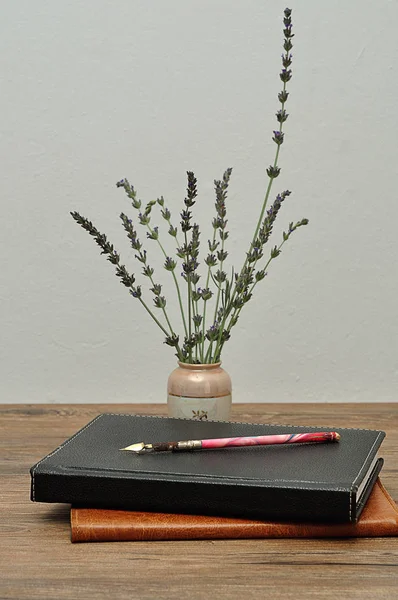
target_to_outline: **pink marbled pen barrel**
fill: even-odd
[[[202,449],[207,449],[229,447],[238,447],[260,445],[293,444],[294,443],[320,443],[338,441],[340,437],[338,433],[334,432],[314,432],[312,433],[288,434],[280,434],[260,436],[227,438],[209,439],[201,440]]]
[[[296,443],[317,443],[336,442],[340,440],[340,435],[336,432],[308,432],[308,433],[255,436],[227,438],[221,438],[197,440],[175,441],[168,442],[148,443],[140,442],[121,449],[138,453],[168,451],[186,451],[201,450],[234,447],[240,447],[260,445],[295,444]]]

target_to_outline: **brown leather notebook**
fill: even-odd
[[[230,539],[245,538],[313,538],[398,536],[398,508],[378,478],[359,520],[356,524],[311,524],[271,522],[219,517],[199,516],[183,514],[171,514],[83,508],[71,508],[71,542],[143,541],[158,540]]]

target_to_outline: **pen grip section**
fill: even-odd
[[[199,440],[188,440],[186,441],[179,441],[156,443],[152,444],[153,451],[157,452],[166,451],[170,451],[174,452],[179,451],[188,451],[197,450],[202,448],[202,442]]]
[[[174,451],[178,449],[178,442],[174,441],[170,442],[166,442],[156,443],[152,443],[153,451],[157,452],[168,451]]]

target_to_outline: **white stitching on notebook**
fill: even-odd
[[[104,414],[100,414],[65,442],[48,455],[41,459],[34,467],[32,471],[32,500],[35,501],[35,477],[36,471],[39,465],[49,458],[54,455],[89,427],[96,421]]]
[[[353,503],[353,490],[351,487],[350,494],[349,511],[349,519],[350,523],[352,521]]]
[[[305,429],[309,427],[314,428],[318,428],[327,427],[324,425],[317,425],[305,426],[286,424],[272,423],[256,423],[250,422],[228,421],[215,421],[209,420],[205,422],[209,422],[231,424],[258,425],[266,425],[288,427],[293,427]],[[168,419],[169,417],[162,416],[156,415],[144,415],[132,413],[103,413],[103,415],[120,416],[147,418]],[[337,429],[341,430],[356,431],[373,431],[375,430],[356,428],[348,428],[338,427]],[[190,418],[172,418],[176,420],[188,421],[192,422],[194,420]]]

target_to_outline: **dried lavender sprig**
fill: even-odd
[[[76,211],[70,213],[74,220],[94,238],[95,242],[99,245],[102,250],[101,254],[107,255],[107,260],[116,266],[116,275],[121,278],[121,283],[127,287],[132,289],[135,282],[135,276],[129,274],[125,266],[120,264],[120,254],[115,250],[113,245],[107,240],[106,235],[100,233],[95,227],[91,221],[81,215]]]
[[[162,244],[159,239],[157,228],[152,229],[150,226],[150,215],[152,208],[152,206],[156,204],[156,201],[151,201],[146,208],[144,214],[139,213],[140,220],[140,224],[144,225],[148,228],[149,238],[156,240],[165,258],[165,268],[172,273],[173,278],[177,293],[184,329],[186,336],[188,333],[185,317],[185,312],[183,307],[180,289],[174,270],[176,265],[173,266]],[[138,211],[141,207],[141,201],[137,199],[136,191],[133,186],[131,186],[127,179],[123,179],[116,184],[117,187],[123,187],[127,195],[132,201],[132,206]],[[162,205],[158,200],[158,204]]]
[[[221,261],[219,271],[222,272],[222,266],[227,254],[224,249],[224,243],[228,236],[228,232],[225,231],[226,223],[226,208],[225,204],[229,182],[232,172],[232,168],[228,168],[223,175],[223,179],[214,181],[216,196],[215,209],[216,207],[216,216],[213,220],[213,238],[211,243],[209,239],[209,250],[210,252],[205,261],[208,266],[206,285],[208,289],[211,272],[211,268],[217,265],[217,261]],[[203,342],[201,350],[202,362],[204,359],[204,345],[206,325],[206,312],[207,304],[206,301],[204,305],[203,324],[202,332],[203,334]],[[214,320],[216,319],[218,309],[221,286],[221,282],[216,286],[218,289]],[[217,253],[217,257],[214,253],[219,245],[219,242],[216,242],[216,235],[218,229],[221,242],[221,249]]]
[[[165,206],[163,196],[161,196],[161,197],[157,199],[157,203],[162,207],[161,214],[168,224],[169,227],[168,234],[175,238],[178,247],[180,245],[177,236],[178,232],[177,227],[173,226],[171,222],[171,213],[169,209]]]
[[[289,224],[288,232],[283,232],[283,240],[279,246],[275,246],[271,249],[269,258],[263,269],[257,273],[261,273],[260,277],[256,276],[252,283],[251,287],[245,291],[249,299],[252,297],[253,291],[258,282],[263,279],[267,273],[267,269],[272,260],[278,257],[281,253],[281,249],[284,244],[289,238],[290,236],[296,229],[309,223],[309,219],[304,218],[294,224],[293,222]],[[242,304],[238,309],[238,313],[232,316],[229,326],[226,328],[230,331],[231,327],[236,324],[235,318],[240,312],[244,304]]]
[[[160,295],[162,287],[155,283],[153,277],[154,269],[147,264],[146,251],[143,252],[139,249],[139,255],[135,255],[138,260],[143,263],[143,274],[150,279],[153,287],[151,289],[155,295],[154,302],[155,307],[162,309],[166,321],[170,330],[170,335],[174,336],[176,335],[168,316],[166,309],[166,298]],[[128,237],[131,241],[133,247],[137,245],[137,236],[131,220],[123,213],[119,214]],[[151,239],[158,239],[158,234],[156,226],[153,230],[147,225],[150,230]]]
[[[198,359],[192,359],[192,350],[196,347],[201,343],[201,339],[202,333],[198,332],[199,333],[192,333],[190,337],[184,337],[184,343],[182,349],[182,354],[183,358],[188,360],[188,362],[199,363]]]
[[[216,321],[219,307],[221,290],[226,279],[226,275],[223,270],[224,261],[227,257],[227,253],[224,249],[224,243],[228,236],[228,232],[224,231],[228,220],[225,219],[226,215],[226,202],[229,182],[232,172],[232,168],[229,168],[224,172],[222,181],[215,181],[217,221],[217,226],[219,231],[219,235],[221,239],[221,250],[218,251],[217,256],[220,266],[215,278],[218,284],[217,288],[218,288],[216,300],[216,304],[214,314],[214,321]],[[210,344],[210,355],[212,351],[213,341]]]
[[[175,273],[175,264],[174,268],[169,268],[165,266],[166,270],[169,270],[172,274],[177,293],[183,324],[185,332],[187,332],[187,326],[185,318],[185,312],[183,308],[182,299],[180,289]],[[169,265],[172,266],[169,259],[170,259],[158,237],[157,236],[156,240],[165,258],[165,265]]]
[[[185,332],[185,337],[188,337],[188,332],[182,300],[180,289],[174,270],[175,270],[176,264],[166,253],[158,238],[159,245],[165,257],[165,269],[171,271],[172,273],[176,289]],[[161,213],[163,218],[167,221],[169,228],[168,233],[173,237],[174,237],[177,244],[177,254],[184,259],[186,252],[178,253],[178,249],[181,248],[177,235],[178,231],[176,227],[171,224],[171,212],[165,205],[163,196],[159,197],[156,202],[162,207]]]
[[[200,236],[199,225],[195,223],[192,227],[192,237],[189,246],[190,263],[192,266],[192,270],[189,275],[191,286],[192,319],[195,329],[195,340],[196,340],[194,348],[196,361],[198,361],[198,345],[201,339],[199,332],[198,317],[199,319],[198,308],[198,301],[200,296],[195,289],[195,285],[199,282],[200,277],[197,271],[198,266],[199,248],[200,244],[199,239]]]
[[[286,84],[292,78],[291,69],[287,70],[286,65],[290,66],[292,61],[292,55],[289,53],[293,46],[291,39],[295,35],[291,33],[292,24],[291,19],[291,9],[286,8],[284,12],[284,42],[283,47],[285,52],[282,56],[282,69],[280,73],[280,78],[283,83],[283,89],[278,95],[278,99],[281,104],[281,110],[276,114],[279,125],[279,130],[274,132],[274,140],[277,146],[273,165],[270,165],[267,170],[269,180],[260,214],[250,247],[249,252],[253,248],[259,232],[266,208],[274,179],[279,175],[280,169],[278,166],[278,161],[280,150],[283,140],[283,124],[287,118],[287,114],[285,110],[285,104],[288,98],[288,93],[286,90]],[[220,329],[224,330],[225,324],[228,316],[228,311],[226,311]],[[240,273],[244,274],[248,261],[248,252],[245,261]],[[235,285],[231,299],[231,305],[237,293],[237,289]],[[221,342],[221,334],[219,340]]]
[[[284,139],[283,124],[286,120],[288,115],[285,110],[285,104],[288,98],[288,93],[286,90],[286,84],[291,78],[291,70],[287,70],[285,65],[290,66],[292,61],[292,55],[289,53],[293,46],[291,40],[294,35],[291,32],[292,25],[291,20],[291,9],[286,8],[284,12],[284,48],[285,52],[282,56],[282,62],[283,68],[279,76],[283,83],[283,90],[278,94],[278,98],[281,104],[281,108],[277,115],[277,119],[279,123],[279,130],[274,132],[273,139],[277,145],[274,163],[266,170],[269,177],[269,181],[262,207],[251,245],[253,246],[256,239],[263,220],[266,208],[274,179],[279,175],[280,169],[277,165],[281,146]],[[243,267],[247,265],[247,257]]]
[[[188,246],[188,250],[185,256],[185,261],[182,265],[183,270],[181,274],[184,279],[187,283],[188,297],[189,321],[189,326],[191,329],[191,321],[195,328],[195,332],[198,333],[198,301],[200,296],[195,289],[195,286],[198,282],[200,277],[196,271],[199,264],[196,255],[192,256],[190,253],[192,245],[191,242]],[[198,348],[195,346],[195,357],[198,358]],[[189,339],[193,339],[192,330],[190,336],[185,336]],[[195,345],[191,345],[190,348],[193,349]],[[197,341],[199,338],[197,335],[196,337]],[[196,224],[195,227],[199,227]]]
[[[205,260],[207,267],[206,289],[208,290],[212,266],[213,267],[217,265],[217,259],[214,253],[220,242],[216,242],[216,234],[217,228],[213,226],[213,237],[212,241],[208,240],[209,248],[210,252]],[[205,352],[204,347],[205,341],[206,321],[206,317],[207,303],[205,300],[204,307],[203,317],[202,334],[203,340],[201,350],[201,362],[204,363],[205,361]]]
[[[195,199],[197,196],[197,179],[192,171],[187,171],[188,184],[187,185],[187,195],[184,201],[186,209],[181,212],[181,228],[184,234],[184,239],[185,261],[183,264],[183,273],[186,277],[188,295],[187,299],[188,311],[188,334],[187,338],[191,341],[192,331],[192,301],[191,297],[192,293],[192,281],[191,274],[195,272],[198,265],[195,256],[192,256],[192,247],[188,243],[187,232],[193,228],[190,223],[192,215],[189,210],[195,203]],[[189,350],[189,360],[192,361],[192,348],[190,345]]]
[[[277,195],[271,207],[267,210],[267,214],[262,223],[257,237],[252,246],[250,251],[247,255],[247,262],[248,264],[238,277],[236,281],[236,290],[238,294],[237,298],[235,298],[235,302],[239,302],[239,296],[246,293],[253,279],[253,275],[257,264],[263,255],[263,247],[268,241],[272,232],[275,221],[285,198],[291,194],[290,190],[286,190]]]
[[[230,289],[230,284],[225,300],[222,312],[222,316],[226,318],[219,330],[221,339],[221,332],[225,330],[223,325],[234,310],[231,320],[235,325],[238,318],[237,309],[242,307],[252,297],[249,288],[254,280],[254,271],[258,261],[263,257],[263,247],[267,242],[272,232],[273,226],[282,204],[286,197],[292,193],[288,190],[277,195],[275,200],[268,210],[260,229],[258,236],[254,243],[247,258],[248,264],[235,279],[235,296],[231,300]],[[265,272],[259,271],[256,276],[258,282],[265,277]],[[212,343],[206,353],[205,362],[211,357],[212,349]],[[220,287],[216,281],[216,286]],[[232,276],[231,282],[234,280]]]
[[[292,193],[288,190],[284,190],[282,193],[277,195],[271,207],[267,210],[267,214],[263,221],[259,231],[258,240],[256,243],[261,245],[261,247],[265,245],[268,241],[273,229],[273,226],[277,217],[283,202]]]
[[[130,293],[133,297],[137,298],[151,317],[167,337],[169,333],[152,312],[142,298],[140,286],[134,286],[135,280],[135,276],[129,274],[125,266],[120,264],[120,255],[115,251],[113,246],[107,239],[105,235],[100,233],[95,227],[91,221],[81,215],[76,211],[70,213],[74,220],[93,237],[102,250],[101,254],[107,254],[108,256],[107,260],[116,266],[116,275],[121,278],[122,284],[129,288]],[[182,357],[181,351],[177,343],[176,348],[179,356]]]
[[[230,292],[231,283],[228,284],[228,293],[225,299],[222,314],[224,318],[220,331],[224,331],[225,322],[234,310],[231,320],[235,325],[238,318],[236,310],[244,305],[252,297],[248,290],[254,279],[253,274],[258,261],[263,257],[263,246],[267,243],[272,232],[273,226],[282,204],[286,197],[292,193],[288,190],[285,191],[277,195],[271,207],[267,210],[267,214],[262,224],[257,238],[252,246],[247,258],[248,263],[235,279],[235,283],[234,294],[232,298]],[[207,352],[205,360],[207,361],[211,356],[212,348],[212,343]],[[258,281],[266,276],[264,274],[260,271],[256,275]],[[234,280],[233,276],[230,283]]]
[[[283,232],[283,240],[279,246],[274,246],[270,252],[270,257],[261,271],[265,276],[270,263],[281,254],[281,250],[283,246],[293,232],[300,227],[308,224],[310,220],[304,218],[295,223],[290,223],[287,232]],[[236,308],[226,329],[230,333],[231,329],[236,323],[243,307],[246,302],[251,299],[254,289],[259,281],[265,277],[260,278],[256,278],[253,282],[251,286],[247,291],[247,299],[240,307]],[[221,342],[215,352],[215,358],[220,355],[225,342]]]
[[[196,272],[198,265],[197,259],[199,254],[199,227],[196,223],[191,226],[190,223],[191,213],[185,209],[181,215],[184,221],[184,232],[192,229],[192,238],[190,242],[181,246],[178,240],[177,233],[177,228],[172,225],[170,221],[171,217],[171,211],[165,206],[163,196],[156,201],[162,208],[161,215],[169,223],[169,234],[175,238],[177,245],[177,255],[184,260],[182,275],[188,284],[188,274],[192,285],[196,285],[199,280],[199,276]],[[193,207],[196,191],[196,181],[191,180],[193,173],[188,172],[188,186],[187,197],[184,202],[187,208]],[[192,289],[192,320],[195,326],[195,331],[197,334],[198,324],[198,306],[196,298]],[[166,270],[173,270],[170,268],[171,258],[167,256],[165,266]],[[183,313],[182,303],[180,303],[181,312]],[[197,346],[194,351],[197,358]],[[186,328],[186,338],[188,339]]]

